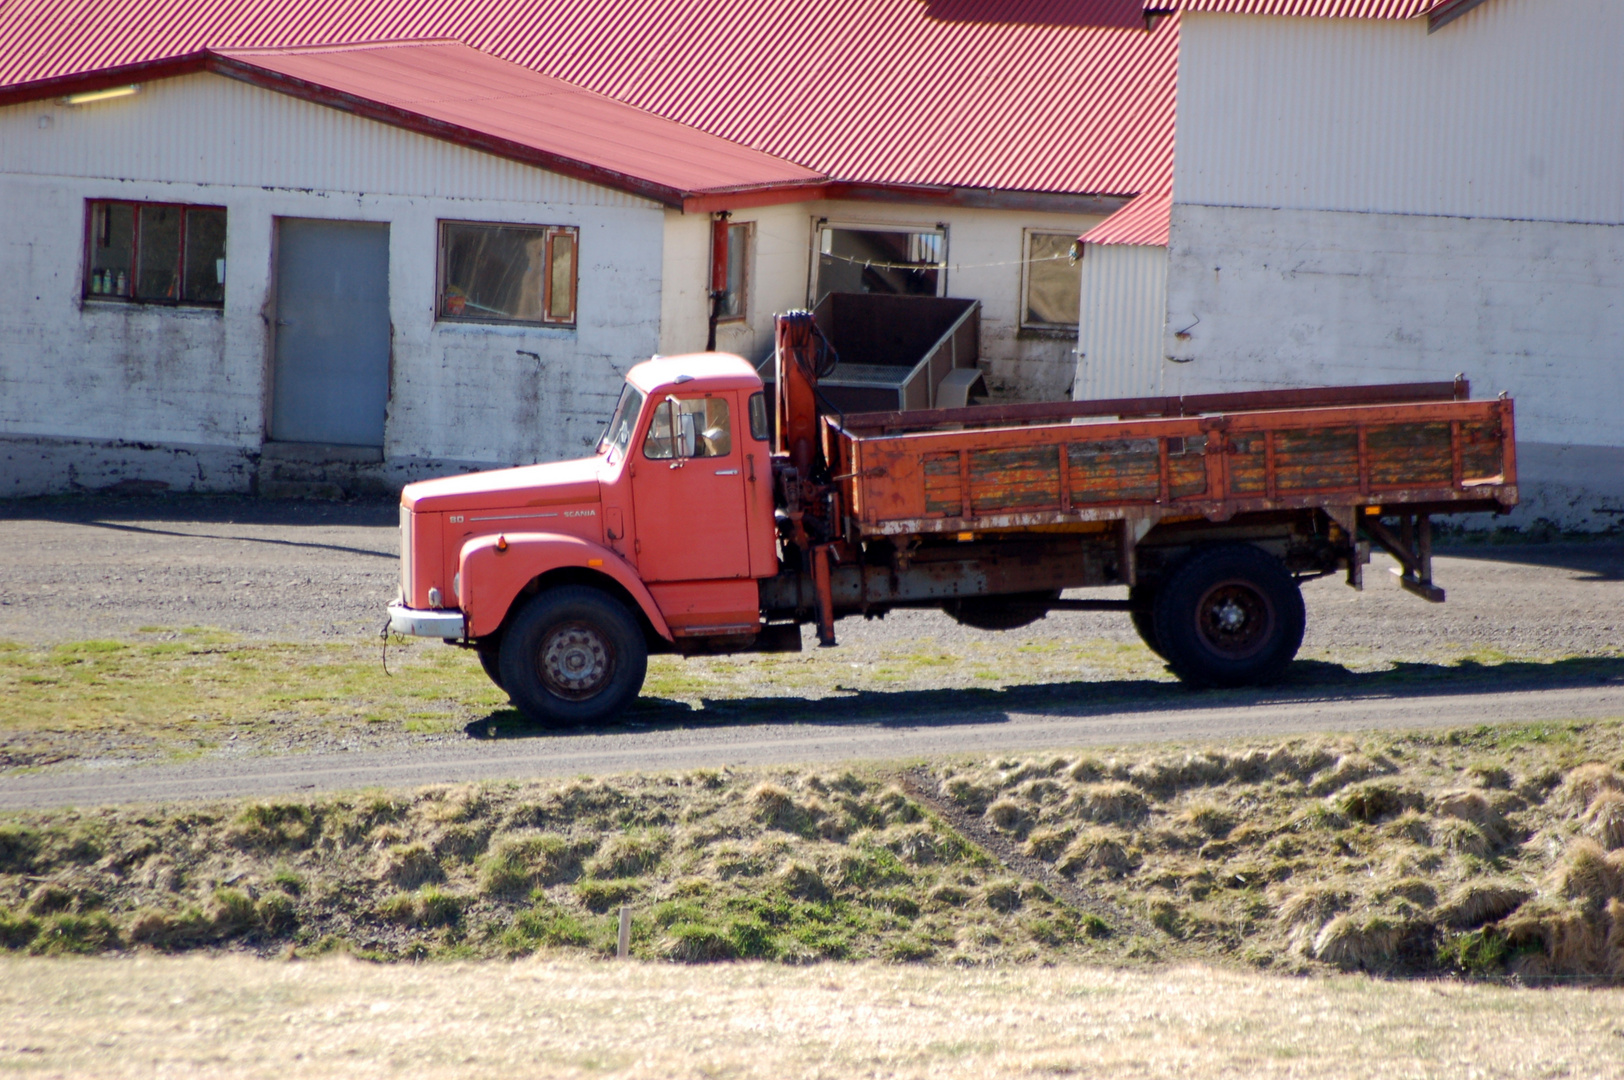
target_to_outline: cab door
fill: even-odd
[[[687,396],[672,394],[655,406],[644,442],[634,451],[632,482],[636,537],[635,556],[641,578],[647,582],[694,581],[750,577],[745,485],[737,394],[724,391]]]

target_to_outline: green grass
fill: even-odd
[[[0,649],[0,698],[6,701],[0,732],[16,757],[77,756],[89,736],[115,754],[188,754],[239,734],[292,738],[302,735],[341,733],[356,726],[424,734],[448,731],[507,703],[464,652],[426,643],[391,644],[389,674],[385,673],[377,643],[321,644],[243,643],[212,631],[186,631],[183,640],[151,642],[85,641],[40,648],[9,643]]]

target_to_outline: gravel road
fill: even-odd
[[[957,754],[988,754],[1155,743],[1209,743],[1382,729],[1460,728],[1498,721],[1559,722],[1624,717],[1624,668],[1600,685],[1467,693],[1440,692],[1326,695],[1237,692],[1207,694],[1169,708],[1166,701],[1141,708],[1117,702],[1024,708],[1018,693],[1007,710],[912,712],[892,718],[863,717],[814,723],[710,723],[592,733],[542,732],[486,740],[474,734],[461,742],[408,749],[223,759],[107,771],[0,777],[0,810],[58,806],[253,797],[513,778],[864,761],[937,759]]]
[[[1305,586],[1310,621],[1302,657],[1334,665],[1323,686],[1298,678],[1288,690],[1200,695],[1148,683],[1141,702],[1108,685],[1095,703],[1026,699],[1013,689],[1002,706],[962,713],[944,692],[900,696],[895,717],[863,712],[824,724],[775,724],[767,706],[728,721],[491,740],[470,732],[413,746],[356,747],[359,753],[222,759],[121,771],[0,778],[0,806],[136,800],[495,776],[811,760],[906,757],[959,751],[1274,735],[1287,732],[1624,715],[1624,541],[1457,548],[1437,560],[1436,572],[1449,603],[1433,606],[1399,590],[1378,558],[1360,594],[1329,578]],[[302,641],[376,635],[398,582],[396,509],[392,503],[302,503],[230,498],[28,500],[0,505],[0,640],[33,642],[122,637],[155,627],[214,627],[251,639]],[[986,637],[933,612],[899,612],[882,621],[841,623],[842,650],[855,662],[883,658],[890,642],[929,639],[971,651]],[[1515,665],[1514,686],[1493,669],[1430,680],[1415,689],[1361,685],[1346,672],[1401,662],[1447,664],[1465,656],[1540,661],[1598,658],[1585,664]],[[1136,640],[1125,617],[1065,612],[1020,631],[1030,640]]]
[[[22,500],[0,504],[0,640],[61,641],[128,635],[143,627],[213,627],[254,639],[303,640],[377,634],[398,585],[398,511],[393,503],[270,501],[224,498]],[[1394,564],[1380,556],[1367,571],[1367,590],[1355,593],[1334,576],[1305,586],[1309,617],[1304,653],[1415,660],[1429,659],[1441,647],[1472,649],[1522,658],[1610,654],[1624,644],[1624,540],[1464,548],[1436,560],[1436,579],[1448,589],[1449,602],[1433,606],[1399,589],[1384,569]],[[935,638],[946,643],[986,637],[936,612],[902,611],[880,621],[849,620],[838,627],[842,645],[864,654],[898,638]],[[1107,613],[1068,613],[1050,617],[1020,633],[1035,638],[1137,640],[1125,617]]]

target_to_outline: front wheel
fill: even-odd
[[[1164,658],[1179,677],[1192,685],[1227,687],[1267,683],[1279,678],[1300,647],[1307,617],[1299,588],[1280,560],[1251,545],[1229,545],[1200,551],[1184,563],[1164,584],[1154,604],[1154,629]]]
[[[596,723],[614,716],[639,693],[646,673],[647,646],[638,623],[619,600],[588,586],[565,586],[540,593],[523,608],[503,635],[500,651],[501,684],[526,717],[539,724],[556,727]]]
[[[500,689],[504,689],[502,679],[500,667],[500,638],[495,639],[483,639],[475,644],[475,650],[481,666],[488,678]]]

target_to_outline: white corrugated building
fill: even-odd
[[[1508,392],[1516,399],[1523,523],[1541,518],[1588,529],[1616,525],[1624,514],[1624,69],[1624,4],[1611,0],[1181,0],[1181,46],[1162,381],[1170,392],[1445,379],[1464,371],[1477,394]]]
[[[552,12],[517,12],[501,0],[342,0],[290,14],[280,0],[106,0],[88,9],[34,4],[0,19],[0,240],[0,496],[108,487],[315,492],[389,486],[429,473],[577,456],[593,443],[626,367],[650,355],[719,347],[757,359],[770,349],[773,312],[810,305],[830,290],[950,296],[979,302],[979,353],[990,388],[1004,396],[1062,399],[1072,384],[1081,273],[1065,250],[1166,172],[1177,25],[1149,26],[1130,2],[1121,12],[1004,22],[907,0],[716,0],[677,10],[661,0],[576,0]],[[790,32],[815,14],[823,33]]]

